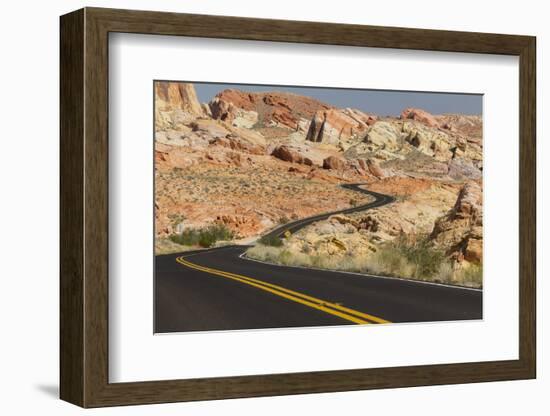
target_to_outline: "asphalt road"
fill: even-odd
[[[324,213],[287,223],[278,227],[265,235],[268,236],[275,236],[282,237],[287,230],[293,233],[314,222],[323,220],[332,215],[339,214],[348,214],[367,210],[389,204],[395,201],[393,197],[361,188],[361,184],[342,184],[340,187],[375,197],[375,201],[367,204],[361,205],[346,209]]]
[[[272,265],[242,258],[247,246],[230,246],[219,248],[159,256],[155,260],[155,333],[315,326],[440,321],[482,319],[482,292],[477,290],[387,278],[330,271]],[[343,185],[357,191],[371,194],[376,199],[372,203],[337,212],[350,213],[381,206],[394,201],[393,197],[360,189],[358,184]],[[286,224],[268,233],[280,236],[287,231],[294,232],[313,222],[321,220],[336,213],[331,212]]]

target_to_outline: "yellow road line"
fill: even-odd
[[[369,324],[369,322],[347,314],[334,310],[322,305],[322,301],[318,303],[314,303],[269,287],[266,285],[253,282],[246,277],[237,277],[225,272],[196,265],[193,263],[188,262],[178,257],[177,261],[181,264],[194,269],[206,272],[224,277],[244,283],[265,291],[275,294],[282,297],[322,311],[339,317],[358,324]]]
[[[184,259],[184,257],[178,257],[175,261],[187,267],[212,274],[224,277],[247,284],[282,297],[308,306],[339,317],[358,324],[383,323],[389,323],[389,321],[333,303],[326,301],[267,282],[245,276],[211,268],[192,263]]]
[[[200,266],[182,259],[182,260],[207,272],[217,274],[221,273],[227,275],[226,277],[234,277],[247,280],[258,284],[267,286],[276,290],[284,292],[313,302],[322,304],[323,306],[327,306],[334,309],[366,319],[375,323],[389,323],[389,321],[379,318],[375,316],[354,310],[335,303],[328,302],[314,297],[279,286],[260,280],[245,276],[210,268],[205,266]]]

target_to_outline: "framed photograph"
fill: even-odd
[[[524,379],[536,377],[535,290],[535,115],[535,37],[91,8],[61,16],[61,306],[61,399],[85,407],[93,407]]]

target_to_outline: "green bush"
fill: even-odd
[[[195,246],[197,245],[206,248],[213,246],[218,241],[224,241],[234,239],[234,233],[224,225],[220,224],[214,224],[204,228],[198,229],[187,229],[178,234],[170,236],[170,240],[180,245]]]
[[[280,237],[273,235],[265,235],[259,239],[259,241],[262,245],[267,246],[276,247],[280,247],[284,244]]]
[[[192,246],[194,245],[198,245],[199,237],[199,230],[193,229],[185,229],[180,234],[176,234],[169,236],[170,240],[177,244],[184,245]]]
[[[426,278],[434,276],[439,271],[441,266],[446,260],[444,252],[433,247],[433,246],[425,237],[414,242],[402,244],[402,240],[398,242],[398,248],[409,262],[415,265],[414,277],[419,278]]]
[[[444,252],[434,247],[432,243],[424,236],[411,236],[407,237],[403,236],[379,248],[376,254],[372,260],[369,268],[374,272],[385,274],[389,274],[401,277],[409,277],[417,279],[437,279],[447,261]]]

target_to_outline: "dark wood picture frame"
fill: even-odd
[[[92,8],[85,8],[60,17],[60,56],[61,76],[60,106],[61,160],[60,231],[60,394],[62,399],[83,407],[92,407],[341,391],[536,378],[535,286],[536,220],[535,134],[536,120],[536,41],[534,37],[524,36],[336,24]],[[520,122],[519,136],[520,178],[519,329],[519,359],[515,360],[298,373],[123,383],[108,383],[108,51],[108,34],[114,32],[356,46],[509,55],[519,56],[520,76],[519,106]]]

